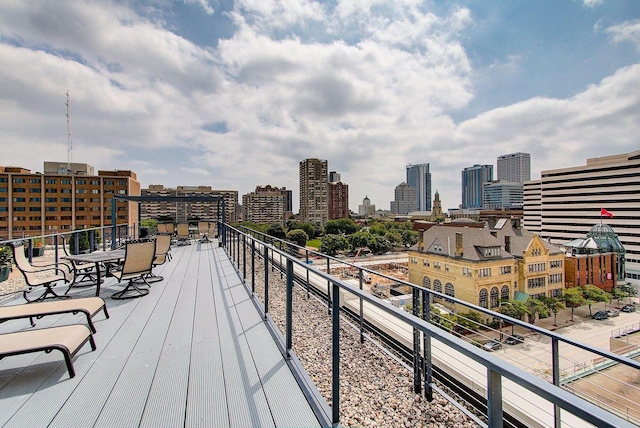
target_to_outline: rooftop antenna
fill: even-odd
[[[70,128],[70,105],[69,92],[67,89],[66,94],[66,106],[67,128],[68,151],[67,172],[69,174],[71,174],[72,152],[72,136]]]

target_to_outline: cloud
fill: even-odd
[[[204,10],[207,15],[213,15],[215,12],[214,8],[211,6],[207,0],[183,0],[185,4],[195,4],[200,6]]]
[[[640,20],[633,20],[614,26],[608,27],[605,31],[611,38],[614,43],[619,43],[627,41],[635,45],[636,50],[640,52]]]
[[[600,5],[604,3],[604,0],[580,0],[582,1],[584,6],[591,8]]]

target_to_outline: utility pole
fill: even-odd
[[[68,152],[67,173],[71,175],[72,152],[72,136],[70,126],[70,105],[69,92],[67,89],[66,94],[66,106],[67,128]]]

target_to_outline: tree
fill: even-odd
[[[283,228],[282,225],[276,224],[272,224],[267,228],[266,233],[267,235],[272,236],[279,239],[286,239],[286,233]]]
[[[609,296],[607,292],[592,284],[588,284],[583,287],[583,295],[586,300],[586,304],[588,305],[589,309],[590,316],[592,316],[592,304],[599,302],[609,302]]]
[[[78,227],[74,233],[70,236],[69,243],[69,252],[72,254],[79,254],[88,250],[89,250],[90,244],[89,240],[88,231],[80,227]],[[78,237],[78,247],[76,250],[76,234]]]
[[[333,235],[329,234],[331,235],[326,235],[322,238],[320,248],[320,252],[331,256],[335,256],[339,251],[345,250],[349,248],[349,242],[344,236],[338,235]]]
[[[384,236],[389,242],[392,246],[397,246],[402,245],[402,236],[400,232],[396,230],[388,230]]]
[[[292,242],[300,247],[304,247],[309,238],[305,231],[301,229],[290,230],[286,235],[287,240]]]
[[[467,331],[477,331],[479,327],[482,323],[482,317],[479,312],[472,311],[461,313],[455,315],[455,324],[460,328]]]
[[[299,222],[294,220],[290,220],[287,224],[288,231],[297,230],[302,230],[308,235],[309,239],[313,239],[316,235],[317,228],[311,223],[307,223]]]
[[[574,309],[583,305],[586,303],[586,299],[584,298],[583,291],[582,287],[572,287],[566,289],[564,294],[562,298],[566,305],[571,308],[571,321],[574,321]]]
[[[516,319],[521,320],[527,312],[526,304],[522,301],[516,300],[505,300],[501,302],[499,310],[502,314]],[[511,327],[512,335],[514,334],[514,326],[512,323]]]
[[[367,245],[370,250],[375,254],[382,253],[391,250],[391,244],[385,237],[378,235],[370,235]]]
[[[351,251],[356,252],[358,248],[367,247],[369,240],[370,235],[371,235],[369,231],[361,229],[355,233],[349,236],[348,240],[351,246]]]
[[[535,324],[536,316],[537,315],[542,318],[549,316],[549,311],[542,301],[534,298],[530,298],[526,301],[526,305],[528,322],[531,324]]]
[[[560,310],[565,308],[565,306],[562,302],[562,300],[556,297],[549,297],[543,296],[539,298],[548,309],[549,311],[553,313],[554,317],[554,321],[553,325],[557,327],[557,315]]]
[[[412,246],[416,244],[418,241],[419,235],[417,231],[411,230],[406,230],[406,229],[401,231],[402,241],[403,245],[407,248]]]
[[[346,235],[350,235],[358,231],[359,227],[352,219],[348,218],[343,218],[341,219],[336,219],[327,221],[324,228],[325,234]]]

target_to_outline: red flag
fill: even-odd
[[[613,213],[610,212],[603,208],[601,208],[601,216],[605,216],[610,218],[614,217]]]

